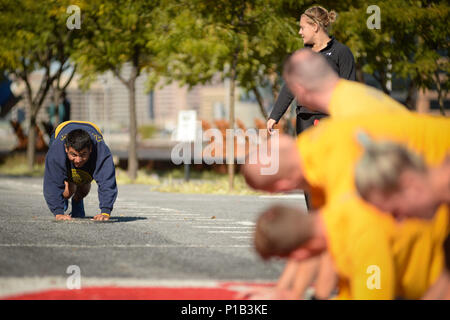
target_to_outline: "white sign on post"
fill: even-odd
[[[193,142],[196,140],[197,120],[197,115],[195,110],[182,110],[184,111],[179,111],[178,116],[178,122],[176,132],[175,140],[181,142]]]

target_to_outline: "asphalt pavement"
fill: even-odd
[[[254,224],[259,213],[271,204],[282,203],[305,207],[303,194],[280,196],[262,196],[192,195],[152,192],[147,185],[129,185],[119,186],[119,195],[110,220],[106,222],[96,222],[88,219],[99,213],[97,193],[95,182],[85,202],[87,218],[66,222],[56,221],[48,209],[42,194],[42,178],[22,178],[0,177],[0,297],[50,288],[66,286],[74,266],[78,268],[83,285],[107,284],[112,285],[169,285],[176,286],[185,283],[208,285],[216,281],[259,282],[275,282],[284,266],[281,261],[262,262],[255,253],[252,244]]]

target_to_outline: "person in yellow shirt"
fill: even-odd
[[[269,176],[261,176],[259,170],[263,164],[247,164],[243,166],[242,170],[248,184],[254,188],[274,192],[285,191],[295,189],[306,189],[312,193],[312,203],[317,208],[343,197],[351,198],[355,196],[355,192],[353,172],[355,163],[361,153],[361,149],[356,139],[357,132],[362,128],[377,138],[392,139],[411,146],[423,154],[431,162],[441,161],[450,143],[450,123],[449,119],[413,114],[391,116],[387,115],[381,115],[350,117],[335,120],[331,118],[323,121],[316,127],[307,131],[300,135],[296,144],[292,139],[285,137],[280,138],[279,159],[279,169],[277,174]],[[330,211],[333,206],[325,209]]]
[[[365,150],[358,162],[355,169],[355,181],[358,192],[363,199],[385,212],[390,212],[395,218],[400,220],[408,218],[432,219],[440,206],[450,206],[450,156],[441,164],[431,167],[427,167],[422,158],[417,154],[401,145],[387,141],[375,142],[365,135],[361,135],[361,142]],[[449,266],[450,254],[450,238],[447,238],[444,247],[446,258],[446,268],[434,286],[425,295],[424,299],[439,299],[444,297],[446,292],[450,292],[450,270]]]
[[[425,219],[431,219],[440,205],[445,204],[450,205],[450,147],[448,151],[449,156],[440,164],[432,167],[427,166],[419,155],[401,145],[389,141],[373,142],[368,135],[361,135],[365,151],[356,165],[355,172],[355,183],[359,194],[363,199],[382,210],[391,213],[398,219],[413,217]]]
[[[438,279],[431,288],[430,288],[422,299],[427,300],[450,300],[450,236],[448,236],[444,243],[445,265],[444,271],[443,271]]]
[[[254,238],[255,248],[262,258],[281,257],[302,261],[318,255],[328,250],[333,258],[333,264],[339,276],[339,293],[336,299],[419,299],[438,277],[443,263],[442,244],[447,231],[448,213],[442,211],[431,221],[410,221],[404,224],[396,224],[391,216],[378,214],[369,207],[361,211],[364,205],[354,199],[336,207],[334,211],[320,210],[317,214],[307,215],[299,209],[282,206],[271,207],[259,217],[256,225]]]
[[[298,103],[307,107],[311,110],[330,115],[334,119],[351,116],[388,113],[389,114],[409,114],[409,111],[401,104],[382,92],[374,88],[360,83],[339,78],[338,74],[332,69],[323,56],[309,49],[302,49],[295,52],[287,62],[285,66],[284,78],[288,87],[296,97]],[[313,264],[306,265],[306,262],[298,272],[303,274],[312,272]],[[285,273],[293,273],[292,269],[298,268],[298,264],[289,263],[287,266]],[[305,201],[308,208],[312,206],[309,193],[305,191]],[[299,292],[303,292],[306,288],[306,284],[300,281],[297,285]],[[286,287],[283,280],[287,278],[283,276],[278,284],[277,288],[282,288]],[[325,254],[321,259],[328,259]],[[274,119],[272,123],[268,128],[273,126]]]
[[[335,196],[345,193],[357,193],[354,181],[354,169],[356,163],[363,153],[363,148],[358,141],[358,133],[363,131],[375,140],[390,140],[404,145],[421,154],[427,164],[434,164],[441,163],[445,158],[450,147],[450,119],[444,117],[416,114],[406,115],[378,115],[349,117],[336,120],[329,118],[322,121],[320,125],[310,129],[298,136],[297,140],[287,136],[280,136],[278,143],[278,154],[272,155],[278,157],[278,171],[272,175],[261,175],[261,168],[267,166],[263,163],[245,163],[242,167],[242,172],[248,184],[256,189],[265,190],[271,192],[278,192],[296,189],[307,189],[312,195],[313,205],[317,208],[332,200]]]
[[[346,80],[338,77],[335,71],[330,67],[325,58],[309,49],[302,49],[295,52],[286,62],[283,75],[287,85],[300,104],[307,106],[309,109],[327,114],[334,118],[339,117],[373,114],[380,114],[385,113],[392,114],[397,113],[406,114],[410,111],[404,106],[392,98],[381,91],[374,88],[358,82]]]

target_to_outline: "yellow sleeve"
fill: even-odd
[[[336,189],[340,189],[343,183],[347,185],[352,181],[351,170],[353,166],[352,160],[354,156],[358,151],[358,145],[351,143],[344,143],[349,142],[348,138],[351,133],[349,129],[342,126],[339,121],[334,121],[330,119],[325,119],[317,126],[308,129],[298,136],[297,141],[297,147],[301,162],[302,171],[310,187],[313,194],[320,190],[322,198],[327,197],[329,192]],[[342,145],[346,148],[343,153]],[[345,191],[349,190],[346,187]]]
[[[390,243],[392,232],[391,218],[377,213],[353,194],[348,194],[334,199],[333,203],[329,203],[319,211],[326,229],[328,250],[332,256],[339,278],[339,294],[338,299],[393,299],[396,294],[396,280],[394,258]]]
[[[395,273],[394,262],[387,238],[380,236],[380,232],[372,232],[369,230],[354,241],[355,244],[351,251],[353,265],[352,274],[349,280],[351,298],[357,300],[375,300],[377,299],[390,300],[395,298]]]
[[[409,110],[404,106],[392,98],[381,91],[370,86],[360,83],[343,79],[340,79],[332,94],[329,109],[330,116],[335,118],[340,117],[344,117],[375,114],[410,114]]]
[[[297,138],[296,145],[297,143],[297,149],[300,157],[302,170],[309,184],[313,187],[316,185],[321,185],[321,181],[323,181],[322,172],[320,169],[321,164],[324,160],[324,149],[326,149],[328,137],[327,138],[326,132],[329,123],[326,118],[320,125],[308,129],[301,133]]]

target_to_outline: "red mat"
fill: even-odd
[[[61,289],[55,289],[12,296],[7,298],[9,300],[231,300],[235,299],[238,292],[233,290],[232,287],[241,286],[270,286],[274,284],[223,283],[215,287],[145,287],[89,287],[75,290]]]

